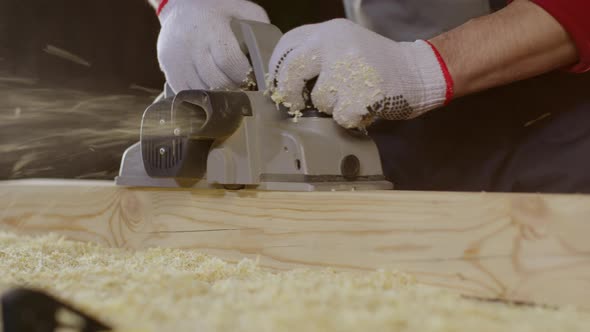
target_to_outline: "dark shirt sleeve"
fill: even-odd
[[[583,72],[590,71],[590,0],[531,0],[541,7],[556,19],[570,35],[575,43],[578,51],[579,61],[574,67],[570,68],[571,71],[579,73]]]

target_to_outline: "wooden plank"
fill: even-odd
[[[467,295],[550,304],[572,304],[590,308],[590,197],[579,195],[498,194],[480,193],[368,192],[298,193],[242,191],[238,192],[116,188],[112,183],[86,182],[0,182],[0,229],[29,234],[56,232],[75,240],[91,241],[114,247],[143,248],[155,246],[198,249],[230,261],[259,257],[261,265],[275,269],[288,269],[298,267],[330,267],[343,270],[363,270],[389,268],[414,274],[420,282],[457,290]]]

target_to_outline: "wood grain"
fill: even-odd
[[[106,182],[15,181],[0,183],[0,229],[29,234],[56,232],[75,240],[90,241],[114,247],[143,248],[154,246],[197,249],[230,261],[259,257],[261,265],[275,269],[288,269],[298,267],[331,267],[341,270],[367,270],[387,268],[414,274],[420,282],[456,290],[467,295],[557,305],[577,305],[590,309],[590,197],[573,195],[395,192],[348,192],[314,193],[195,191],[120,188]]]

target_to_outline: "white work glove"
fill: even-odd
[[[164,5],[159,14],[161,25],[161,30],[158,41],[158,57],[162,71],[164,72],[168,83],[175,92],[190,89],[236,89],[244,83],[251,69],[249,62],[240,47],[230,25],[232,18],[244,19],[268,23],[269,19],[265,11],[259,6],[251,2],[243,0],[169,0]]]
[[[322,112],[332,114],[335,121],[347,128],[364,128],[373,122],[378,117],[390,120],[412,119],[449,101],[452,97],[452,80],[444,62],[434,47],[425,41],[407,42],[395,42],[359,26],[348,20],[340,19],[324,23],[300,27],[284,35],[275,50],[269,67],[271,92],[274,101],[286,105],[294,113],[304,108],[303,90],[307,80],[320,76],[311,94],[313,105]]]

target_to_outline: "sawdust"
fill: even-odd
[[[44,52],[49,54],[77,64],[88,67],[91,67],[91,63],[81,57],[61,48],[57,47],[53,45],[46,45]]]
[[[383,98],[384,94],[380,87],[383,80],[375,68],[367,64],[362,58],[354,56],[346,56],[322,70],[320,78],[312,96],[314,103],[318,110],[324,113],[333,115],[335,121],[346,128],[357,128],[364,129],[375,120],[375,115],[369,113],[368,106]],[[289,65],[281,74],[279,86],[270,90],[271,98],[277,105],[281,104],[289,109],[289,114],[296,118],[301,117],[305,107],[303,99],[299,97],[302,93],[300,86],[305,79],[302,75],[309,66],[320,67],[316,56],[299,56],[289,60]]]
[[[27,77],[4,76],[0,76],[0,84],[3,83],[13,83],[18,84],[33,85],[37,84],[38,80],[39,79]]]
[[[371,66],[366,63],[361,57],[350,56],[337,61],[331,66],[328,84],[318,87],[318,91],[314,96],[314,100],[322,101],[318,104],[324,104],[333,105],[333,110],[325,110],[333,112],[334,119],[341,125],[346,128],[364,128],[371,124],[374,120],[374,115],[369,113],[367,106],[384,97],[384,94],[380,87],[383,81],[378,72]]]
[[[302,96],[303,91],[301,86],[305,79],[302,75],[307,72],[306,67],[314,64],[312,60],[304,55],[301,55],[289,60],[289,66],[284,68],[280,78],[277,77],[273,78],[271,86],[271,98],[275,104],[284,106],[292,117],[294,122],[303,116],[303,112],[305,109],[305,104]],[[279,84],[275,86],[275,79],[279,80]]]
[[[160,90],[146,87],[136,84],[131,84],[129,87],[129,89],[134,90],[136,90],[148,93],[152,95],[158,95],[163,92]]]
[[[247,74],[245,79],[241,82],[240,87],[241,91],[256,91],[258,88],[258,86],[253,68],[250,68],[250,69]]]
[[[286,107],[285,108],[287,109],[287,113],[292,117],[292,122],[297,123],[302,116],[303,118],[303,111],[299,109],[295,108],[293,108],[292,104],[285,101],[286,96],[276,91],[271,94],[271,98],[276,105],[277,109],[277,111],[281,111],[285,109],[280,106]]]
[[[13,77],[0,72],[0,157],[0,179],[13,179],[31,177],[44,177],[87,178],[89,174],[101,174],[100,179],[112,179],[117,173],[121,156],[124,150],[139,139],[139,128],[142,114],[146,107],[153,101],[155,92],[147,91],[142,95],[137,92],[129,93],[109,94],[62,88],[53,88],[45,86],[38,86],[36,78]]]
[[[555,310],[536,307],[522,307],[469,300],[452,293],[415,284],[410,277],[390,271],[378,271],[367,273],[338,273],[328,269],[315,271],[299,270],[277,273],[272,273],[259,268],[255,262],[248,260],[233,264],[192,251],[153,249],[135,252],[67,241],[54,235],[32,238],[0,233],[0,284],[28,286],[44,289],[63,299],[76,303],[80,308],[125,331],[324,331],[473,332],[509,331],[513,332],[590,331],[590,314],[571,308]]]

